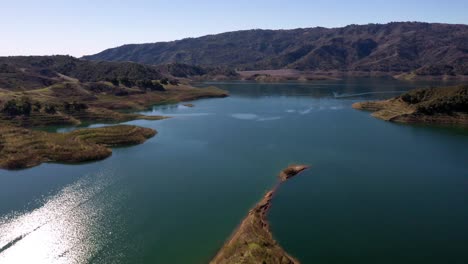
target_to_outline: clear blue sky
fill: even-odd
[[[353,0],[225,0],[191,0],[187,1],[177,0],[135,0],[129,1],[93,0],[0,0],[0,29],[1,34],[0,49],[0,56],[13,55],[35,55],[68,54],[75,56],[93,54],[108,48],[130,43],[142,43],[174,40],[184,38],[244,29],[260,28],[267,29],[284,29],[319,26],[330,27],[338,27],[350,24],[384,23],[392,21],[419,21],[468,24],[468,0]]]

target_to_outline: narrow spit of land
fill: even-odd
[[[272,200],[275,193],[282,183],[295,176],[309,167],[305,165],[291,165],[279,173],[279,182],[272,190],[268,191],[261,201],[251,210],[231,237],[220,250],[210,264],[220,264],[241,263],[250,264],[259,263],[298,264],[299,261],[287,254],[281,246],[275,240],[269,228],[269,224],[267,218],[267,214],[272,204]]]

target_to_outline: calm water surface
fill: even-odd
[[[304,263],[468,263],[468,136],[466,130],[392,124],[372,118],[368,113],[350,109],[351,103],[365,99],[387,98],[416,86],[429,86],[437,83],[407,83],[381,79],[353,79],[344,81],[301,82],[262,84],[239,82],[215,83],[219,87],[230,90],[231,98],[194,101],[194,109],[179,105],[159,106],[144,114],[169,115],[175,118],[161,121],[135,121],[129,123],[157,129],[159,134],[142,145],[115,149],[112,157],[103,161],[79,165],[44,164],[31,169],[18,171],[0,171],[0,263],[207,263],[249,210],[275,182],[277,173],[288,164],[298,162],[313,165],[311,169],[288,182],[280,190],[269,213],[274,235],[285,249]]]

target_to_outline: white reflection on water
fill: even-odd
[[[249,113],[237,113],[230,115],[234,118],[244,120],[254,120],[259,118],[259,116],[255,114]]]
[[[0,263],[83,263],[87,262],[95,256],[102,247],[103,237],[111,235],[102,227],[104,218],[113,199],[109,205],[103,207],[100,202],[98,207],[94,202],[111,183],[111,172],[102,172],[97,174],[86,176],[75,183],[63,189],[57,194],[47,199],[42,206],[34,210],[25,212],[17,212],[0,218]]]
[[[282,118],[281,116],[267,116],[263,117],[256,114],[248,113],[234,113],[236,114],[231,114],[231,118],[232,117],[236,119],[245,120],[264,121],[271,121],[278,120]]]
[[[308,109],[298,112],[302,115],[308,114],[313,110],[315,109],[313,107],[309,107]]]
[[[259,118],[258,121],[272,121],[281,119],[283,117],[277,116],[272,116],[274,117],[269,117]]]

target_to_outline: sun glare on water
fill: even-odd
[[[91,260],[101,248],[96,237],[108,236],[112,235],[101,227],[103,218],[103,212],[106,208],[97,208],[92,201],[99,197],[103,190],[111,184],[106,173],[100,173],[92,176],[100,179],[92,184],[85,176],[77,182],[63,189],[55,195],[47,199],[41,207],[26,213],[17,212],[0,218],[0,263],[4,264],[29,263],[82,263]]]

